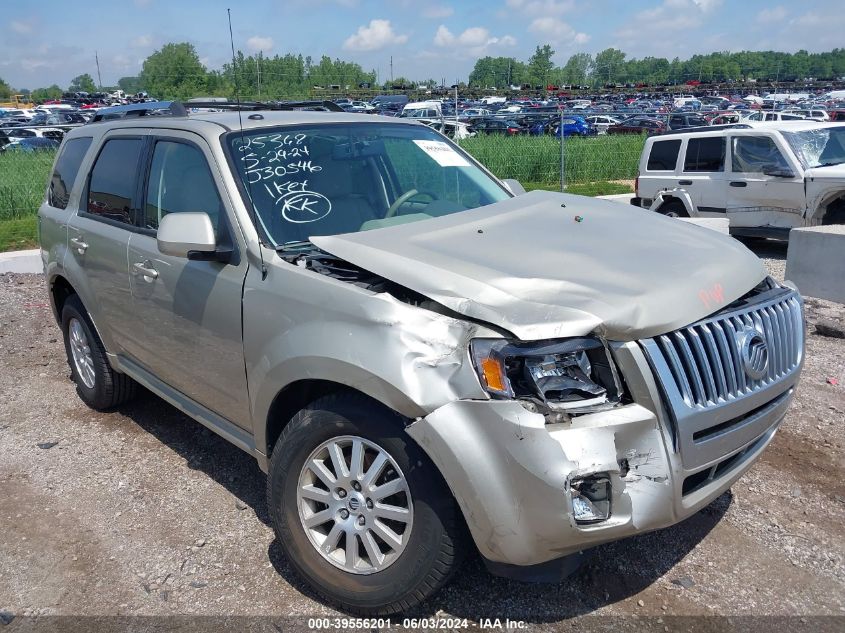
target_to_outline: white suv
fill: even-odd
[[[711,217],[728,217],[732,234],[786,239],[791,228],[813,225],[845,223],[845,125],[806,121],[785,123],[746,123],[716,129],[667,134],[647,139],[640,159],[637,192],[631,203],[672,216]]]

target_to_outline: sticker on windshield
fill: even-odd
[[[434,141],[414,140],[413,142],[441,166],[445,167],[454,166],[469,166],[469,162],[446,143],[441,141]]]

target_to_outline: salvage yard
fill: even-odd
[[[111,413],[94,413],[79,400],[70,381],[59,329],[53,322],[42,275],[0,275],[0,402],[0,623],[15,615],[202,615],[333,616],[337,613],[311,596],[286,563],[270,526],[265,497],[265,478],[253,459],[149,393]],[[585,615],[646,615],[671,623],[673,616],[730,615],[803,615],[808,631],[833,630],[842,620],[810,620],[810,616],[845,614],[845,339],[816,334],[815,325],[821,320],[843,328],[845,306],[807,298],[808,335],[805,368],[797,396],[778,435],[752,470],[708,508],[676,527],[597,548],[591,561],[568,580],[557,585],[528,585],[489,576],[476,556],[470,558],[451,585],[413,615],[524,620],[531,629],[573,628],[568,618]],[[786,248],[775,245],[758,249],[775,277],[782,279]]]

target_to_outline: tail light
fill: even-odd
[[[635,196],[639,198],[639,170],[635,178]]]

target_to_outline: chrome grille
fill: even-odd
[[[740,398],[781,380],[800,366],[803,350],[803,320],[800,300],[795,292],[786,292],[773,298],[706,319],[689,326],[653,339],[668,367],[684,402],[688,407],[705,408]],[[750,378],[743,364],[742,347],[743,337],[755,332],[765,340],[768,356],[768,364],[762,376],[755,380]]]

